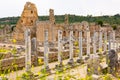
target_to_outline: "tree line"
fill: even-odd
[[[89,23],[94,22],[99,24],[100,23],[107,23],[114,26],[115,25],[120,25],[120,14],[118,14],[111,16],[106,15],[102,16],[95,16],[89,15],[85,16],[81,16],[68,14],[69,19],[69,23],[79,22],[86,21],[91,22]],[[0,18],[0,25],[4,24],[15,25],[19,19],[21,17],[17,16],[19,17],[10,17]],[[56,24],[57,23],[63,23],[64,21],[65,16],[63,15],[55,15]],[[40,16],[38,17],[40,21],[44,21],[49,20],[49,16]]]

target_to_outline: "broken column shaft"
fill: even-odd
[[[31,70],[31,34],[30,29],[27,29],[25,32],[25,48],[26,46],[25,53],[25,61],[26,65],[25,63],[26,72],[32,71]]]

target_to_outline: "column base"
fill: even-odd
[[[34,74],[30,71],[26,71],[28,72],[23,73],[21,79],[25,79],[34,80],[35,78]]]
[[[74,60],[72,59],[71,58],[68,62],[69,65],[73,66],[74,64]]]
[[[60,71],[63,71],[63,63],[61,61],[61,63],[56,65],[55,68]]]
[[[85,56],[85,60],[88,60],[90,57],[90,55],[86,55],[88,56]]]
[[[61,61],[60,64],[57,64],[56,67],[63,67],[63,63]]]
[[[49,67],[49,66],[44,67],[46,68],[41,69],[42,74],[43,73],[47,73],[50,74],[51,72],[51,71]]]
[[[77,59],[77,63],[79,63],[83,64],[84,63],[83,59]]]

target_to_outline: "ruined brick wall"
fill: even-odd
[[[15,27],[13,34],[13,38],[17,39],[18,40],[23,40],[24,38],[24,31],[26,28],[30,28],[32,31],[32,32],[36,32],[34,31],[33,30],[35,26],[36,21],[38,20],[38,16],[37,9],[35,5],[36,4],[34,4],[30,2],[26,2],[25,7],[24,5],[24,9],[19,20],[18,21],[16,25],[16,29]],[[35,33],[31,33],[33,34]]]
[[[48,30],[48,39],[51,43],[54,39],[55,37],[55,35],[57,35],[56,31],[57,33],[57,29],[56,29],[54,24],[53,24],[49,21],[41,21],[37,23],[36,32],[37,41],[40,42],[44,42],[44,31],[47,30]]]
[[[120,27],[119,25],[115,31],[116,35],[116,38],[120,38]]]
[[[69,19],[68,14],[65,14],[65,23],[64,21],[65,25],[69,25]]]
[[[55,10],[51,9],[49,11],[49,21],[53,23],[54,25],[55,22],[54,11]]]
[[[95,31],[99,32],[100,28],[100,26],[95,24],[90,24],[90,28],[89,26],[90,30],[90,32],[91,38],[94,34],[94,30]]]

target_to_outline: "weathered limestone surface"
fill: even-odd
[[[90,75],[94,74],[98,75],[101,74],[100,61],[99,57],[95,55],[92,55],[88,61],[87,64],[87,71],[88,73],[86,74]]]
[[[49,10],[49,15],[50,15],[49,17],[49,21],[53,23],[54,24],[55,23],[54,10],[52,9]]]
[[[21,68],[25,67],[25,56],[20,56],[18,57],[11,57],[6,59],[2,59],[0,62],[0,66],[1,64],[0,69],[0,70],[4,70],[11,69],[11,70],[15,68],[15,65],[18,69]],[[32,65],[35,65],[35,59],[36,61],[35,56],[32,55],[31,58]]]
[[[18,40],[23,40],[24,38],[24,32],[26,28],[30,28],[31,29],[32,37],[34,36],[35,38],[35,24],[38,19],[38,15],[36,6],[34,6],[36,5],[30,2],[27,2],[24,7],[24,9],[19,20],[18,21],[16,25],[16,29],[15,27],[13,34],[13,38],[14,38]]]
[[[95,24],[89,24],[88,22],[84,21],[83,21],[80,23],[75,23],[69,24],[69,19],[67,14],[65,14],[65,21],[64,23],[60,23],[58,24],[55,22],[54,11],[55,10],[51,9],[49,11],[49,20],[47,21],[39,21],[38,18],[37,8],[36,8],[35,4],[31,3],[32,2],[27,2],[24,7],[24,9],[19,20],[18,21],[15,29],[14,30],[13,34],[13,38],[19,40],[24,40],[24,34],[23,34],[26,28],[30,28],[31,32],[31,36],[32,38],[35,37],[37,38],[37,42],[43,42],[44,40],[44,29],[48,29],[49,36],[48,41],[50,42],[57,41],[58,35],[57,36],[57,32],[59,29],[63,30],[63,38],[66,37],[70,36],[69,35],[69,30],[70,26],[73,26],[73,34],[77,39],[79,35],[78,30],[86,31],[87,28],[89,28],[90,32],[90,37],[94,35],[92,35],[93,33],[93,31],[98,31],[100,28],[100,26]],[[83,38],[86,37],[86,32],[83,32]],[[109,31],[110,30],[108,26],[107,29],[105,26],[105,30]]]
[[[114,51],[116,50],[111,49],[113,50],[110,50],[108,56],[107,54],[108,58],[108,65],[110,68],[110,72],[111,74],[115,74],[116,71],[118,71],[118,54]]]
[[[68,14],[65,14],[65,25],[69,25],[69,19]]]
[[[57,37],[57,31],[58,29],[56,25],[55,24],[54,11],[55,10],[51,9],[49,10],[49,14],[50,18],[49,16],[49,21],[38,21],[36,24],[37,28],[36,26],[36,37],[38,42],[44,42],[44,30],[48,30],[49,36],[48,37],[48,41],[51,42],[56,41]]]
[[[53,38],[56,32],[57,35],[57,30],[55,30],[54,25],[49,21],[41,21],[37,24],[38,26],[36,32],[37,41],[42,42],[44,42],[44,32],[47,28],[49,34],[48,39],[48,41],[53,41]],[[54,35],[53,33],[54,31]]]

